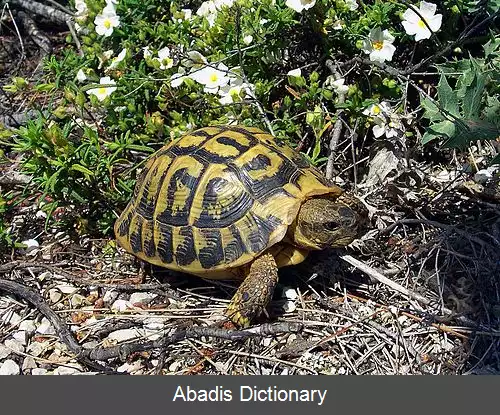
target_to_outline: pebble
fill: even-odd
[[[18,313],[11,311],[7,311],[6,313],[2,315],[2,321],[7,324],[13,325],[17,325],[22,319],[22,318]]]
[[[287,301],[283,304],[282,308],[285,313],[290,313],[296,310],[296,306],[294,301]]]
[[[4,343],[6,347],[10,348],[11,349],[15,352],[23,353],[24,351],[24,347],[22,343],[15,339],[6,339]]]
[[[57,289],[53,288],[49,290],[49,298],[51,302],[52,303],[56,303],[60,301],[62,297],[62,293]]]
[[[0,375],[17,375],[20,373],[20,369],[18,364],[14,361],[10,359],[6,359],[0,368]]]
[[[137,304],[144,304],[142,305],[148,304],[156,298],[157,296],[158,295],[154,294],[143,292],[134,292],[130,297],[129,302],[134,305]]]
[[[55,331],[55,330],[50,323],[47,318],[43,317],[41,322],[36,331],[37,331],[37,333],[48,335],[56,334]]]
[[[21,330],[25,331],[29,333],[32,333],[36,331],[36,325],[34,320],[23,320],[19,325],[19,330]]]
[[[121,312],[129,309],[133,309],[133,307],[131,303],[128,301],[119,299],[121,300],[115,300],[111,307],[111,311],[117,312]]]
[[[143,323],[144,328],[151,330],[160,330],[164,328],[164,321],[165,320],[160,317],[151,317],[144,320]]]
[[[133,364],[126,363],[118,367],[117,370],[120,373],[131,373],[138,374],[138,370],[142,372],[142,363],[138,360],[132,363]]]
[[[122,329],[110,333],[108,337],[108,339],[113,340],[120,342],[126,341],[132,339],[139,337],[141,335],[138,331],[137,329]]]
[[[35,359],[31,356],[27,356],[24,360],[22,366],[22,371],[23,373],[27,373],[28,371],[37,367],[37,365]]]
[[[60,284],[55,287],[64,294],[71,294],[77,291],[78,291],[78,289],[72,285],[67,283],[65,284]]]
[[[37,240],[33,239],[28,239],[21,242],[21,243],[27,246],[23,249],[25,253],[29,253],[39,248],[39,244]]]
[[[74,308],[76,308],[82,305],[86,302],[86,297],[82,295],[78,294],[75,294],[71,297],[70,302],[71,306]]]
[[[27,349],[30,354],[36,357],[40,356],[47,348],[49,344],[48,342],[34,342],[29,345]]]
[[[26,346],[27,342],[27,335],[26,331],[18,331],[12,334],[13,339],[17,340],[18,342],[24,346]]]
[[[38,275],[38,279],[41,281],[43,281],[47,279],[52,277],[52,273],[49,271],[44,271]]]
[[[110,291],[106,291],[103,297],[103,300],[105,304],[109,304],[114,302],[118,296],[118,292],[113,290],[108,290]]]
[[[32,375],[46,375],[48,373],[47,369],[41,368],[33,368],[31,372]]]
[[[81,373],[81,372],[78,368],[72,367],[62,366],[60,366],[56,368],[53,373],[55,375],[72,375]]]
[[[4,359],[9,356],[12,352],[9,348],[2,344],[0,344],[0,360]]]
[[[285,288],[283,291],[284,297],[290,300],[296,300],[298,297],[297,291],[295,289],[291,288]]]

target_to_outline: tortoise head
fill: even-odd
[[[353,196],[345,193],[338,197],[319,196],[309,199],[304,202],[300,209],[295,222],[291,229],[294,242],[299,246],[311,249],[338,248],[348,245],[362,233],[365,227],[367,220],[368,212],[360,200]]]

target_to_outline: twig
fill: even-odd
[[[90,360],[84,355],[85,351],[75,340],[71,332],[66,324],[48,305],[39,293],[32,289],[16,282],[3,279],[0,279],[0,289],[23,299],[31,304],[39,310],[50,322],[54,328],[59,338],[75,356],[75,359],[88,366],[97,370],[109,373],[113,373],[115,372],[97,363]]]
[[[329,146],[329,153],[327,161],[326,170],[325,175],[328,180],[332,180],[334,173],[334,162],[335,152],[337,148],[340,137],[342,130],[342,121],[341,117],[344,111],[343,109],[339,108],[335,112],[336,119],[330,141]],[[341,76],[335,65],[329,58],[326,62],[327,67],[335,77],[335,78],[340,80]],[[343,104],[345,101],[345,92],[338,92],[338,104]]]
[[[68,15],[68,14],[54,8],[37,2],[33,0],[9,0],[9,3],[20,7],[35,14],[45,17],[53,22],[58,23],[62,25],[66,25],[67,20],[71,19],[72,15]]]
[[[273,336],[285,333],[296,333],[302,331],[302,325],[297,323],[279,322],[280,323],[267,324],[243,330],[229,330],[221,328],[211,327],[193,327],[179,330],[172,335],[163,338],[158,340],[141,343],[129,343],[106,348],[98,348],[91,350],[85,350],[84,352],[88,358],[100,361],[119,357],[121,360],[125,360],[131,353],[147,351],[154,349],[163,349],[168,346],[186,339],[206,337],[213,337],[226,340],[234,341],[238,341],[253,337],[260,337]]]

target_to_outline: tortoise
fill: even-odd
[[[217,126],[201,128],[167,144],[151,156],[138,178],[133,196],[114,226],[117,241],[126,251],[151,264],[209,279],[236,279],[242,280],[225,313],[237,326],[246,327],[263,312],[271,299],[278,280],[277,268],[300,263],[305,259],[309,251],[346,246],[359,236],[366,218],[366,209],[358,199],[344,192],[337,186],[329,183],[305,157],[271,135],[257,128],[242,126]]]

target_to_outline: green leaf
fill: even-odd
[[[477,68],[474,79],[470,85],[466,90],[466,92],[463,98],[463,105],[464,117],[467,119],[478,119],[480,115],[483,93],[485,88],[486,78],[485,74],[479,72],[479,68]]]
[[[457,96],[448,83],[446,76],[442,74],[439,82],[437,87],[439,99],[439,102],[447,113],[451,114],[456,117],[460,116],[459,112],[459,108]]]
[[[500,164],[500,154],[497,154],[490,163],[490,165],[499,164]]]
[[[79,164],[73,164],[70,169],[71,170],[79,171],[79,172],[83,173],[86,177],[88,179],[94,176],[94,174],[92,171],[85,167]]]
[[[452,137],[455,133],[456,128],[454,123],[450,121],[446,120],[440,122],[432,124],[428,129],[428,131],[429,131],[437,136],[443,137],[443,136],[448,138]]]
[[[425,111],[426,112],[422,115],[427,118],[431,121],[441,121],[445,119],[441,111],[437,105],[432,101],[428,98],[423,98],[425,97],[421,96],[421,105],[424,109]]]
[[[456,125],[456,131],[444,144],[445,147],[454,148],[460,148],[464,147],[470,143],[479,140],[493,140],[500,136],[500,129],[489,122],[468,120],[465,122],[466,128]]]

